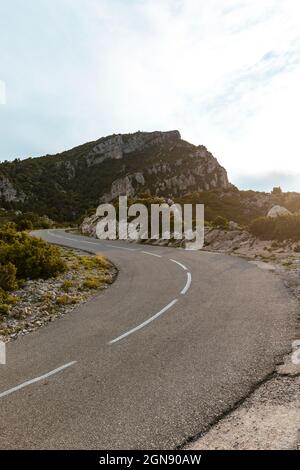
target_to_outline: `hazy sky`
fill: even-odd
[[[195,144],[204,144],[227,169],[232,182],[242,188],[270,189],[279,183],[286,190],[300,190],[299,136],[300,80],[300,0],[9,0],[0,2],[0,78],[6,87],[6,104],[0,104],[0,160],[57,152],[111,133],[179,129],[183,138]],[[0,103],[4,93],[3,83],[0,87]]]

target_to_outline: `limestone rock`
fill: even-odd
[[[17,201],[21,201],[23,202],[25,198],[25,194],[22,191],[18,193],[9,179],[3,175],[0,174],[0,198],[3,198],[5,201],[10,202]]]
[[[274,218],[280,216],[291,215],[291,212],[284,207],[277,205],[275,206],[273,206],[269,211],[267,215],[267,217],[270,217]]]
[[[25,211],[29,207],[42,208],[43,212],[53,218],[53,213],[61,220],[76,220],[85,209],[98,206],[102,202],[110,202],[121,194],[133,197],[143,194],[173,199],[184,196],[188,193],[217,189],[227,190],[231,187],[226,171],[203,145],[197,146],[183,140],[177,130],[166,131],[140,132],[129,134],[116,134],[101,138],[55,155],[48,155],[37,158],[31,158],[0,164],[0,200],[3,207],[9,208],[11,202],[19,201],[18,208]]]

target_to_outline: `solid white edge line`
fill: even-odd
[[[189,269],[181,263],[173,259],[171,259],[169,260],[175,263],[181,267],[185,270],[187,271]]]
[[[66,364],[47,373],[43,375],[27,381],[12,388],[1,393],[0,394],[0,398],[1,398],[8,395],[13,393],[25,387],[47,378],[75,364],[78,361],[73,361],[71,362]]]
[[[133,333],[139,330],[157,318],[171,308],[178,300],[179,299],[175,299],[167,305],[161,310],[153,316],[141,324],[125,333],[114,339],[108,342],[110,343],[107,344],[112,344],[117,342],[128,336]]]
[[[182,295],[186,294],[186,293],[189,289],[191,285],[192,277],[190,272],[187,272],[187,280],[186,284],[184,288],[180,293]]]
[[[145,254],[160,258],[162,258],[162,256],[157,254],[145,251],[142,251],[143,254]]]

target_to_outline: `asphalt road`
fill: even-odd
[[[67,315],[31,334],[8,344],[7,351],[7,366],[0,365],[0,448],[49,449],[173,449],[204,430],[216,419],[247,394],[261,380],[274,370],[276,359],[290,347],[295,308],[294,302],[278,277],[236,257],[204,252],[190,252],[177,249],[138,245],[121,242],[102,242],[56,230],[37,232],[38,235],[51,242],[104,254],[119,268],[119,275],[113,285]]]

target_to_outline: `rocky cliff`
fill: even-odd
[[[70,220],[77,217],[88,208],[97,206],[101,202],[108,202],[120,195],[136,196],[141,193],[169,197],[178,197],[190,192],[230,187],[226,171],[204,146],[196,146],[181,139],[180,133],[176,130],[167,132],[137,132],[133,134],[117,134],[102,138],[56,155],[24,160],[17,160],[0,164],[0,204],[5,207],[32,210],[44,213],[55,219],[62,220]]]

